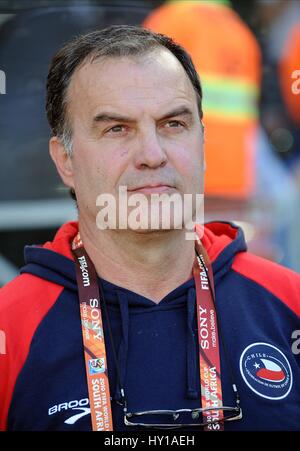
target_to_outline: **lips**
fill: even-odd
[[[168,192],[173,189],[174,189],[174,187],[169,185],[163,184],[156,184],[154,185],[143,185],[143,186],[128,190],[129,192],[138,193],[148,194],[157,193],[163,193]]]

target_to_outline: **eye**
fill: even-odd
[[[120,133],[126,131],[127,129],[124,125],[120,124],[119,124],[117,125],[116,125],[107,130],[106,133]]]
[[[164,132],[172,135],[181,133],[187,128],[185,123],[182,122],[177,120],[170,120],[166,122],[162,125]]]
[[[184,127],[184,124],[181,122],[176,120],[173,120],[169,121],[165,124],[167,127],[168,128],[179,128]]]

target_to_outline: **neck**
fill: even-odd
[[[79,218],[79,228],[82,241],[87,252],[94,264],[97,274],[104,279],[119,286],[126,288],[148,298],[157,303],[170,292],[190,278],[195,257],[194,242],[186,240],[184,230],[172,230],[142,233],[128,230],[99,230]]]

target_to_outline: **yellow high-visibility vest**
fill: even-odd
[[[186,49],[191,56],[201,81],[203,90],[203,104],[205,131],[205,156],[207,168],[205,178],[205,193],[209,195],[248,198],[254,189],[255,179],[254,165],[255,151],[255,139],[258,123],[258,100],[261,72],[261,56],[259,47],[253,34],[235,12],[225,5],[211,2],[177,1],[167,3],[153,11],[144,22],[143,26],[157,32],[163,33],[171,37]]]

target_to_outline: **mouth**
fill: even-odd
[[[146,185],[142,186],[132,189],[128,190],[128,192],[136,193],[151,194],[158,193],[158,194],[162,193],[166,193],[171,191],[175,189],[174,187],[166,184],[152,184],[154,185],[149,184],[151,185]]]

